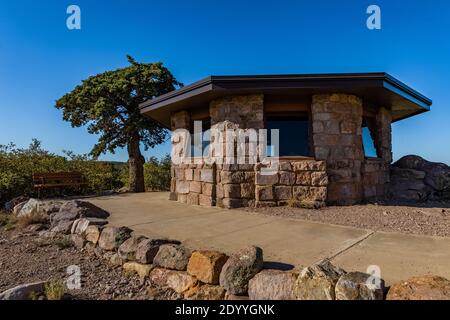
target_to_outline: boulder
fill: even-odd
[[[180,242],[176,240],[162,239],[144,239],[139,242],[136,250],[135,257],[136,261],[140,263],[147,264],[152,263],[155,257],[158,252],[161,245],[166,244],[175,244],[179,246]]]
[[[228,259],[226,255],[220,252],[216,251],[195,251],[190,258],[187,268],[188,273],[194,276],[199,280],[205,283],[210,284],[219,284],[219,279],[222,268]]]
[[[447,279],[442,277],[430,275],[420,276],[411,278],[393,285],[389,290],[387,296],[387,300],[450,300],[450,281]]]
[[[47,216],[55,212],[59,211],[60,207],[61,207],[62,203],[61,201],[53,201],[55,200],[47,201],[42,201],[35,199],[30,199],[25,203],[17,214],[18,217],[24,217],[34,215],[40,215]]]
[[[84,234],[87,229],[90,225],[102,226],[107,225],[108,221],[104,219],[94,218],[81,218],[74,221],[72,226],[71,229],[71,233],[80,234],[80,235]]]
[[[100,227],[96,225],[89,225],[84,232],[86,240],[87,241],[95,245],[98,243],[100,237],[101,231]]]
[[[189,261],[191,254],[190,250],[186,249],[183,245],[168,244],[161,245],[152,263],[156,266],[163,267],[168,269],[179,270],[186,270],[187,265]]]
[[[431,191],[429,196],[434,199],[446,200],[450,199],[450,167],[443,163],[430,162],[416,155],[408,155],[400,159],[392,165],[391,175],[391,179],[394,183],[399,180],[408,181],[407,177],[404,175],[406,171],[403,170],[403,176],[399,174],[399,169],[408,169],[414,171],[409,171],[409,179],[413,175],[413,179],[408,180],[413,184],[418,180],[422,180],[427,189]],[[425,173],[423,178],[416,173],[419,172]]]
[[[132,230],[126,227],[105,227],[102,231],[98,243],[99,247],[102,249],[111,251],[116,249],[126,240],[131,237]]]
[[[12,211],[13,214],[17,216],[18,216],[19,212],[20,212],[27,202],[27,201],[20,203],[15,206]]]
[[[228,291],[225,295],[225,300],[236,301],[245,301],[249,300],[249,297],[247,296],[242,296],[231,294],[229,294]]]
[[[126,260],[122,259],[117,253],[107,252],[106,252],[104,256],[105,260],[108,260],[112,266],[123,266],[126,262]]]
[[[167,280],[169,275],[175,271],[171,270],[162,268],[155,268],[150,272],[149,277],[150,282],[156,286],[161,287],[166,287],[167,285]]]
[[[17,205],[22,204],[24,205],[29,199],[29,197],[21,196],[17,197],[16,197],[9,201],[5,203],[4,208],[5,211],[9,213],[13,212],[14,209]]]
[[[253,277],[263,268],[263,252],[261,248],[253,246],[244,248],[231,255],[223,267],[219,279],[220,285],[226,289],[229,294],[242,295],[246,293],[248,289],[248,282]]]
[[[62,220],[60,221],[54,225],[51,231],[58,233],[66,234],[70,234],[73,223],[73,221],[67,220]]]
[[[295,300],[294,289],[298,274],[277,270],[263,270],[255,275],[249,282],[248,291],[248,295],[251,300]]]
[[[57,233],[53,231],[45,230],[38,232],[38,236],[45,239],[53,239],[57,237]]]
[[[383,300],[384,296],[384,291],[385,289],[383,280],[379,278],[375,281],[371,280],[374,278],[370,274],[359,272],[351,272],[346,274],[342,275],[336,284],[335,289],[335,294],[336,300]]]
[[[301,272],[295,284],[294,293],[298,300],[335,300],[335,286],[341,276],[345,274],[345,271],[335,266],[328,260],[323,260],[311,266],[304,268]]]
[[[31,294],[36,293],[43,293],[45,289],[46,282],[37,282],[25,284],[20,285],[9,289],[1,293],[0,294],[0,300],[31,300]]]
[[[128,239],[122,243],[118,249],[118,254],[122,259],[127,260],[135,260],[135,257],[138,245],[140,241],[145,239],[145,237],[141,236],[133,236]]]
[[[194,287],[190,289],[184,293],[184,298],[188,300],[225,300],[225,296],[226,292],[222,287],[215,285],[206,284],[204,285],[199,285]]]
[[[71,234],[70,237],[70,239],[74,246],[75,247],[80,250],[83,249],[86,243],[86,241],[81,235],[75,234]]]
[[[59,212],[63,213],[64,212],[71,215],[79,217],[85,217],[105,219],[109,217],[109,213],[102,209],[96,206],[89,202],[78,200],[74,200],[70,201],[67,201],[60,206]]]
[[[167,287],[171,288],[173,290],[178,293],[182,293],[190,289],[196,285],[197,283],[197,279],[186,272],[184,271],[172,271],[167,277]]]
[[[123,268],[125,272],[133,274],[135,273],[138,274],[141,279],[143,279],[147,277],[152,269],[151,265],[140,264],[136,262],[127,262],[123,264]]]

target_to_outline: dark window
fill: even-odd
[[[271,130],[275,129],[279,129],[279,156],[310,156],[309,141],[309,119],[307,114],[294,114],[292,115],[269,115],[266,119],[266,126],[268,138],[268,155],[271,155],[271,150],[275,149],[275,146],[272,146],[271,135]]]
[[[374,120],[373,119],[367,118],[363,118],[362,129],[362,135],[363,145],[365,157],[377,157],[377,154],[375,145],[369,126],[370,122]]]
[[[200,157],[204,154],[207,147],[209,147],[210,143],[210,135],[209,131],[211,127],[211,122],[210,118],[205,118],[207,119],[203,119],[193,120],[191,123],[191,156],[196,157]],[[202,144],[202,150],[200,150],[200,148],[194,146],[194,128],[195,122],[201,122],[202,126],[202,135],[203,139]]]

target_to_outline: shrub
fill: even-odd
[[[90,193],[98,193],[102,191],[119,188],[123,185],[120,178],[120,175],[123,164],[98,161],[86,155],[76,155],[72,152],[64,150],[65,156],[59,156],[42,149],[40,141],[33,140],[29,147],[24,149],[18,148],[13,144],[5,145],[0,145],[0,205],[13,198],[21,195],[36,196],[33,184],[32,177],[33,173],[59,172],[70,171],[78,171],[84,176],[88,184],[85,192]],[[69,194],[75,190],[67,189],[60,191]],[[53,196],[52,191],[46,191],[46,195]]]
[[[24,228],[30,225],[37,224],[46,224],[48,221],[48,217],[44,216],[43,214],[37,213],[27,215],[23,216],[17,218],[17,224],[20,228]]]
[[[63,281],[59,280],[52,280],[45,285],[45,294],[48,300],[60,300],[64,297],[65,291],[65,285]]]

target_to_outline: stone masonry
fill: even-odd
[[[328,204],[339,205],[350,205],[365,200],[375,200],[384,196],[386,185],[389,181],[389,165],[392,160],[391,145],[391,115],[388,109],[379,108],[369,128],[377,151],[377,158],[365,158],[362,141],[363,101],[358,96],[343,94],[320,94],[312,96],[311,111],[312,133],[312,146],[314,158],[281,159],[277,173],[272,175],[261,175],[262,163],[249,164],[247,160],[242,164],[229,163],[208,165],[196,159],[195,164],[172,165],[171,199],[185,203],[232,208],[242,207],[297,206],[315,208]],[[241,129],[243,133],[248,129],[264,129],[264,95],[260,94],[228,96],[211,101],[209,107],[211,126],[220,130],[233,129]],[[190,129],[191,118],[189,111],[180,111],[172,114],[172,129]],[[221,141],[220,150],[210,150],[210,156],[226,155],[227,140]],[[245,147],[247,156],[249,147],[246,143],[239,146],[233,136],[234,147]],[[180,141],[173,138],[172,142],[175,147]],[[183,152],[185,148],[178,145],[178,152]]]

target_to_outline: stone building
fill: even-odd
[[[286,206],[319,207],[325,205],[349,205],[364,201],[371,201],[384,197],[389,179],[389,166],[392,161],[391,140],[391,123],[431,110],[431,100],[386,73],[366,73],[362,74],[332,74],[245,76],[212,76],[141,104],[141,112],[171,130],[185,129],[192,133],[195,121],[202,121],[203,131],[210,129],[222,130],[231,129],[279,129],[279,143],[277,147],[279,156],[278,171],[269,175],[260,172],[266,166],[258,156],[255,163],[208,163],[201,159],[192,163],[182,163],[172,166],[171,199],[190,204],[232,208],[250,206]],[[171,139],[175,147],[179,141]]]

